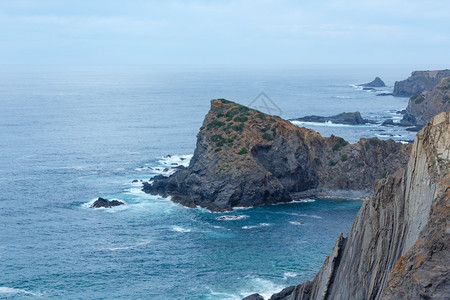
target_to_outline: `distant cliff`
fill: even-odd
[[[418,71],[412,72],[411,76],[405,80],[395,82],[393,94],[394,96],[409,97],[415,95],[424,91],[428,91],[433,89],[444,77],[450,77],[450,70],[446,69],[447,70],[431,71]]]
[[[405,166],[411,145],[404,145],[391,140],[383,141],[376,138],[362,139],[357,143],[351,144],[338,137],[325,138],[313,130],[298,127],[277,117],[271,116],[227,100],[212,100],[211,107],[197,136],[197,146],[188,168],[179,170],[169,177],[158,176],[153,179],[153,183],[144,183],[143,191],[154,194],[170,195],[173,201],[192,207],[200,206],[215,211],[230,210],[234,207],[263,205],[290,201],[297,197],[326,195],[364,197],[372,191],[375,181],[388,175]]]
[[[450,292],[449,274],[450,258],[449,246],[450,242],[450,227],[448,222],[450,218],[450,113],[442,113],[437,116],[423,129],[416,136],[407,167],[376,182],[374,195],[365,200],[347,236],[340,235],[331,253],[326,259],[313,281],[309,281],[297,286],[292,286],[272,296],[271,300],[348,299],[448,299]]]
[[[446,77],[441,80],[439,84],[429,91],[422,92],[411,97],[407,106],[405,115],[400,122],[403,125],[423,126],[435,116],[441,112],[450,112],[450,77]]]

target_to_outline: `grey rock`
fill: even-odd
[[[426,91],[432,90],[435,86],[439,84],[443,78],[450,76],[450,70],[446,69],[447,70],[427,71],[418,71],[412,72],[411,76],[404,80],[395,82],[393,96],[410,97],[419,93]]]
[[[124,205],[124,202],[117,200],[110,200],[103,198],[99,197],[92,205],[91,208],[109,208],[117,206]]]
[[[406,126],[416,126],[420,129],[436,115],[442,112],[450,112],[450,77],[441,79],[443,80],[431,90],[420,93],[411,97],[402,120],[400,122],[401,125]]]
[[[264,300],[264,299],[260,294],[256,293],[251,295],[250,295],[242,299],[243,300]]]
[[[307,116],[299,118],[293,119],[291,120],[293,121],[310,122],[321,122],[319,123],[331,122],[337,124],[359,125],[361,124],[372,123],[371,121],[362,118],[361,114],[357,111],[358,112],[352,112],[348,113],[346,112],[333,116],[328,117],[318,116]]]
[[[358,85],[360,86],[367,87],[373,87],[371,88],[378,87],[385,87],[385,83],[378,77],[377,77],[372,81],[368,83]]]

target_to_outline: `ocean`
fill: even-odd
[[[353,200],[305,199],[288,204],[240,209],[226,213],[212,213],[203,209],[189,209],[173,203],[168,199],[140,192],[141,184],[132,180],[148,180],[158,174],[169,174],[174,166],[188,163],[195,149],[196,135],[209,108],[211,98],[224,98],[249,106],[262,91],[278,109],[277,114],[286,119],[315,114],[325,116],[359,110],[364,118],[379,122],[387,118],[401,119],[398,111],[406,108],[408,98],[380,97],[355,85],[380,77],[388,84],[378,92],[391,92],[395,80],[405,79],[414,69],[407,66],[334,66],[114,66],[108,67],[2,66],[0,77],[0,299],[238,299],[255,292],[268,296],[284,287],[312,279],[333,246],[339,233],[348,231],[362,202]],[[357,126],[305,123],[300,125],[314,129],[326,136],[336,134],[354,143],[361,137],[376,137],[406,142],[414,138],[415,133],[396,127],[385,127],[375,124]],[[97,197],[123,200],[127,205],[109,209],[88,208]]]

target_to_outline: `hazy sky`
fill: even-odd
[[[0,64],[156,64],[203,64],[286,64],[347,63],[362,64],[367,63],[450,64],[450,0],[375,0],[282,0],[278,1],[260,0],[237,1],[229,0],[168,1],[120,0],[0,0]]]

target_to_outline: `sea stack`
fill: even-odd
[[[369,88],[384,87],[386,86],[384,82],[383,81],[380,77],[376,77],[374,80],[368,83],[362,84],[357,85],[360,86],[367,87]]]

